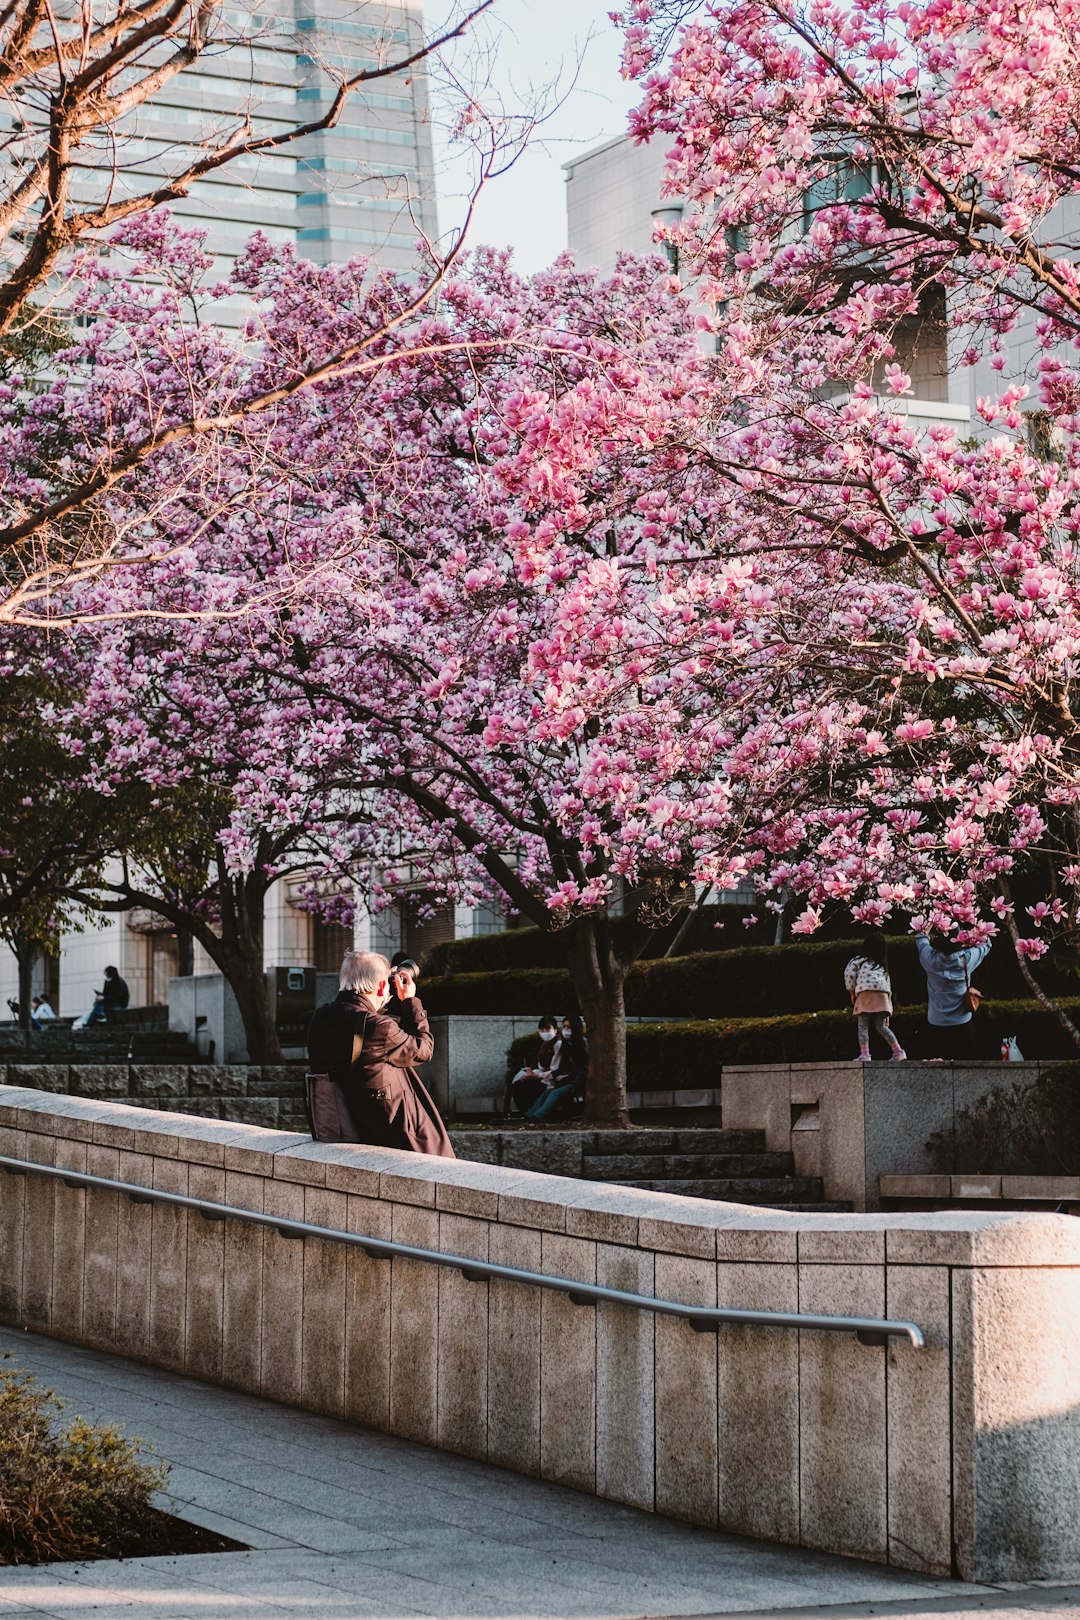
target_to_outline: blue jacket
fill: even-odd
[[[928,1021],[932,1026],[947,1027],[965,1024],[971,1020],[972,1014],[964,1000],[968,984],[990,949],[989,943],[968,947],[947,953],[934,949],[926,935],[917,933],[916,941],[919,960],[926,974],[928,991]]]

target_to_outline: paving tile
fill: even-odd
[[[979,1589],[708,1531],[463,1457],[92,1351],[0,1327],[0,1344],[91,1417],[116,1420],[155,1443],[174,1469],[163,1506],[248,1544],[251,1551],[0,1571],[0,1620],[315,1620],[408,1620],[412,1616],[552,1620],[627,1620],[640,1616],[703,1617],[729,1613],[790,1615],[840,1604],[876,1606],[935,1601],[934,1616],[944,1620],[952,1594],[975,1595]],[[411,1217],[438,1218],[415,1208]]]

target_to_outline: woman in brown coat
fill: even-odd
[[[312,1126],[316,1141],[360,1142],[452,1158],[455,1153],[435,1104],[414,1067],[430,1060],[435,1045],[410,972],[392,972],[385,958],[374,953],[350,952],[343,961],[338,998],[314,1012],[308,1030]],[[392,998],[396,1017],[389,1017],[384,1010]]]

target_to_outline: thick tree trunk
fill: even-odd
[[[234,993],[244,1028],[249,1063],[257,1064],[280,1064],[283,1060],[281,1047],[270,1011],[261,943],[257,954],[223,948],[219,965]]]
[[[281,1047],[270,1011],[264,964],[264,942],[265,886],[260,872],[229,878],[223,853],[218,853],[219,891],[221,898],[221,936],[212,955],[232,987],[244,1027],[249,1063],[279,1064],[283,1061]]]
[[[589,1048],[589,1063],[583,1124],[595,1128],[624,1128],[628,1126],[626,1058],[626,1025],[624,995],[625,969],[612,952],[606,915],[580,917],[570,925],[569,950],[572,979],[585,1021]]]
[[[259,861],[254,872],[229,877],[223,852],[217,852],[218,881],[216,886],[220,912],[217,929],[206,918],[202,894],[195,901],[172,899],[130,882],[125,870],[124,883],[111,886],[119,898],[103,902],[100,897],[77,890],[67,891],[68,897],[84,905],[107,912],[122,912],[136,906],[155,911],[169,919],[186,937],[188,953],[197,940],[234,991],[243,1026],[250,1063],[280,1064],[283,1056],[270,1011],[264,967],[264,915],[270,857]]]

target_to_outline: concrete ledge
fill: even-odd
[[[943,1202],[988,1201],[1080,1204],[1080,1177],[1066,1176],[1006,1175],[984,1176],[970,1175],[884,1175],[879,1177],[879,1192],[882,1200]]]
[[[285,1066],[125,1063],[37,1064],[21,1062],[0,1065],[0,1084],[96,1099],[130,1103],[149,1112],[165,1108],[171,1112],[286,1129],[305,1128],[302,1070]]]
[[[591,1183],[504,1165],[446,1161],[381,1149],[314,1144],[302,1135],[11,1087],[0,1093],[0,1153],[430,1248],[696,1303],[911,1318],[925,1329],[928,1349],[863,1347],[854,1337],[746,1326],[698,1336],[683,1322],[607,1304],[585,1311],[563,1296],[500,1280],[477,1283],[413,1260],[381,1261],[334,1243],[290,1242],[278,1233],[26,1176],[0,1179],[0,1319],[508,1466],[680,1518],[910,1568],[982,1581],[1065,1580],[1080,1567],[1080,1335],[1080,1222],[1056,1214],[972,1212],[830,1215],[763,1210]]]

